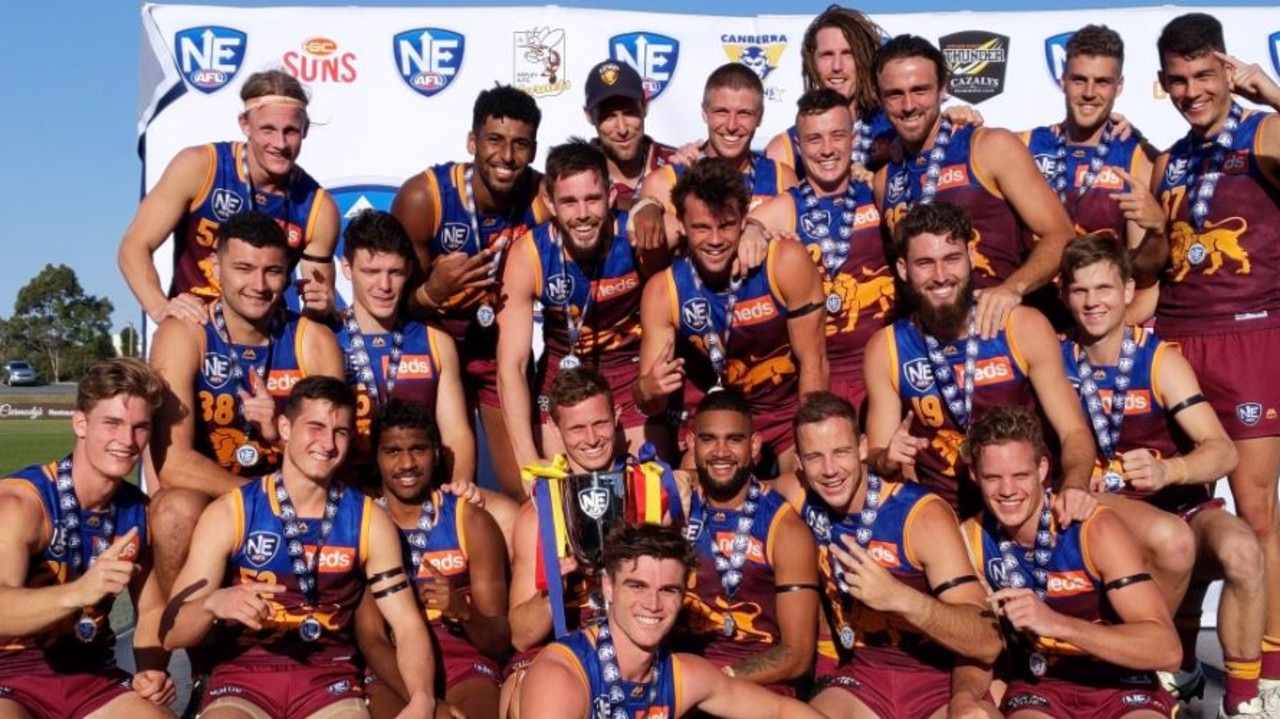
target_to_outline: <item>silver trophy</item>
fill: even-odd
[[[564,480],[563,506],[570,547],[577,560],[582,566],[597,569],[601,568],[605,537],[611,528],[625,521],[627,496],[627,471],[595,472],[571,475]]]

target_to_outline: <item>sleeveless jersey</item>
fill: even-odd
[[[679,659],[661,646],[653,661],[650,682],[640,683],[620,679],[619,683],[626,698],[621,707],[629,719],[677,719],[680,703]],[[604,679],[603,668],[595,651],[599,630],[598,624],[569,634],[548,646],[547,651],[556,653],[568,661],[577,671],[591,698],[591,707],[586,716],[590,719],[611,716],[608,695],[609,683]],[[567,712],[566,717],[575,715]]]
[[[238,392],[249,387],[248,373],[264,367],[266,385],[276,404],[276,412],[282,412],[292,386],[309,374],[302,358],[303,336],[312,323],[309,319],[290,312],[284,315],[284,320],[273,323],[270,343],[266,346],[234,345],[246,378],[239,383],[231,380],[232,361],[228,346],[217,333],[210,310],[210,320],[203,325],[204,349],[200,372],[196,378],[196,406],[192,408],[196,415],[196,449],[233,474],[248,476],[273,471],[279,466],[279,450],[262,442],[257,436],[247,437]],[[256,448],[260,460],[251,467],[241,466],[236,459],[237,449],[246,443]]]
[[[982,178],[975,151],[977,134],[971,125],[954,129],[940,168],[935,201],[953,203],[963,208],[970,218],[974,232],[970,247],[973,261],[972,282],[979,289],[996,286],[1020,267],[1028,251],[1021,222],[1002,194]],[[900,161],[890,161],[886,166],[884,193],[881,212],[891,233],[919,196],[927,173],[930,150],[924,149]]]
[[[705,500],[700,491],[693,492],[686,533],[700,558],[685,599],[685,620],[690,631],[686,651],[701,655],[718,665],[731,664],[779,643],[781,634],[777,611],[774,571],[774,557],[777,549],[772,540],[775,529],[784,515],[795,513],[782,495],[766,488],[759,499],[742,570],[743,578],[733,599],[727,599],[713,561],[712,540],[725,557],[731,555],[735,529],[742,511],[708,508],[705,527],[701,523],[701,512]],[[736,625],[735,635],[727,638],[722,632],[723,614],[731,612]]]
[[[1263,122],[1275,122],[1271,113],[1248,112],[1240,122],[1220,174],[1202,231],[1197,233],[1190,214],[1191,198],[1209,154],[1196,148],[1197,141],[1185,136],[1168,151],[1168,162],[1159,183],[1159,197],[1170,218],[1170,261],[1162,276],[1156,324],[1163,334],[1236,331],[1280,325],[1280,191],[1276,179],[1263,172],[1257,155]]]
[[[645,135],[642,139],[642,145],[645,156],[645,164],[640,176],[633,185],[629,185],[614,176],[611,186],[615,192],[614,206],[619,210],[628,211],[637,199],[645,178],[651,173],[668,165],[671,157],[676,151],[674,147],[660,143]],[[589,143],[594,147],[601,149],[601,144],[598,138],[592,138]]]
[[[464,528],[465,514],[470,507],[456,496],[434,489],[431,495],[437,514],[435,523],[428,533],[426,546],[421,548],[424,564],[413,578],[417,590],[434,582],[434,577],[426,565],[428,563],[447,578],[451,590],[469,598],[471,587],[467,546]],[[462,628],[444,623],[440,610],[423,608],[424,616],[441,645],[441,655],[451,655],[450,645],[460,642],[471,647]],[[415,529],[400,528],[401,548],[406,571],[413,572],[411,536]]]
[[[1087,540],[1091,526],[1098,513],[1110,510],[1100,506],[1085,522],[1075,522],[1065,531],[1053,527],[1054,541],[1051,558],[1046,568],[1048,575],[1045,603],[1053,610],[1064,615],[1096,623],[1113,623],[1120,620],[1107,600],[1102,580],[1089,558]],[[1048,676],[1076,678],[1091,677],[1113,682],[1120,678],[1138,675],[1146,677],[1151,673],[1127,669],[1095,659],[1070,643],[1043,637],[1034,639],[1034,648],[1048,660]],[[1005,586],[1006,574],[999,548],[999,541],[1003,536],[995,519],[988,512],[966,521],[964,528],[973,565],[979,568],[993,590]],[[1034,585],[1033,574],[1035,563],[1032,548],[1016,546],[1013,554],[1030,586]],[[1026,666],[1027,656],[1015,661],[1019,670]]]
[[[837,637],[839,629],[847,620],[855,632],[855,649],[850,651],[825,638],[819,642],[819,652],[824,656],[844,662],[850,661],[856,652],[857,661],[890,668],[909,668],[924,665],[943,670],[951,669],[953,655],[896,614],[879,612],[859,603],[833,606],[827,598],[839,595],[833,572],[833,560],[827,548],[819,541],[819,566],[824,586],[824,613],[832,637]],[[870,555],[899,581],[928,595],[931,589],[923,569],[908,548],[913,522],[921,508],[930,502],[941,502],[941,498],[917,483],[883,481],[882,497],[868,547]],[[801,498],[799,513],[815,536],[829,535],[833,543],[841,543],[844,536],[853,537],[861,524],[857,512],[838,518],[817,495],[806,491]]]
[[[471,193],[471,188],[465,186],[466,164],[450,162],[434,166],[425,172],[430,194],[430,201],[435,208],[438,225],[429,243],[429,251],[432,258],[458,252],[472,256],[500,241],[505,241],[508,246],[536,225],[548,219],[550,214],[537,198],[538,181],[525,181],[524,195],[513,208],[504,212],[478,210],[478,217],[473,220],[468,209],[468,199],[462,192]],[[482,290],[465,290],[448,299],[440,310],[439,321],[444,330],[463,346],[469,340],[469,350],[486,349],[489,356],[494,355],[495,328],[484,328],[474,321],[478,306],[487,302],[493,309],[497,307],[497,289]],[[479,227],[480,238],[473,237],[474,227]],[[503,269],[499,266],[496,277],[500,278]],[[503,252],[503,263],[509,254]]]
[[[0,660],[9,666],[27,661],[45,662],[49,656],[72,662],[76,667],[114,667],[115,635],[110,625],[109,617],[115,597],[111,596],[84,610],[83,616],[94,621],[98,630],[93,642],[83,644],[75,636],[75,625],[82,615],[74,613],[36,634],[24,637],[0,636]],[[29,558],[26,572],[25,587],[35,589],[69,583],[73,579],[63,523],[66,512],[60,505],[56,484],[58,467],[56,462],[43,465],[31,465],[0,481],[0,487],[32,493],[42,505],[46,525],[52,528],[50,543]],[[146,509],[147,498],[135,485],[121,481],[111,500],[116,512],[114,537],[121,536],[136,527],[139,534],[120,555],[137,561],[144,548],[150,546]],[[102,522],[107,513],[80,509],[82,571],[88,571],[95,537],[102,537]]]
[[[571,352],[589,366],[605,369],[636,366],[640,342],[639,311],[643,280],[625,232],[627,214],[617,211],[614,215],[614,234],[604,257],[594,270],[584,270],[563,248],[553,221],[541,224],[531,234],[530,254],[523,259],[534,278],[534,290],[542,307],[542,326],[545,350],[543,362],[555,363]],[[570,311],[574,322],[580,321],[585,307],[586,313],[576,345],[570,349],[566,315]]]
[[[394,388],[389,398],[386,392],[392,338],[390,333],[364,334],[365,347],[370,356],[370,367],[378,384],[379,402],[385,402],[392,397],[424,405],[434,417],[438,385],[442,368],[439,352],[437,348],[441,331],[417,321],[407,321],[399,328],[403,335],[402,353]],[[365,386],[358,382],[357,366],[351,352],[351,338],[344,323],[338,322],[334,328],[336,338],[344,353],[345,379],[355,390],[357,395],[356,430],[362,442],[367,442],[373,415],[376,410]]]
[[[889,145],[896,135],[892,125],[882,110],[878,108],[873,112],[863,117],[863,122],[868,124],[872,144],[866,169],[874,171],[887,162]],[[786,129],[787,142],[785,152],[787,156],[783,162],[793,168],[798,180],[804,180],[806,173],[802,159],[798,129],[795,124]]]
[[[910,435],[929,440],[929,446],[917,455],[915,467],[918,481],[942,497],[963,516],[978,506],[971,503],[977,499],[976,487],[970,480],[960,450],[966,429],[956,425],[936,382],[923,335],[909,317],[895,322],[888,330],[892,382],[905,408],[914,410]],[[1010,405],[1035,409],[1030,381],[1026,375],[1026,364],[1006,325],[995,338],[979,341],[971,424],[995,406]],[[966,339],[959,338],[942,344],[943,353],[951,361],[957,388],[962,381]]]
[[[245,173],[247,166],[245,142],[219,142],[205,145],[209,168],[202,186],[174,231],[173,272],[169,296],[174,297],[183,292],[190,292],[209,300],[218,296],[220,288],[213,273],[212,260],[220,224],[235,214],[252,209],[266,213],[282,225],[288,236],[290,265],[296,264],[305,247],[311,240],[326,191],[309,175],[296,165],[293,170],[285,194],[277,195],[254,190]]]
[[[870,186],[859,182],[852,236],[846,239],[834,236],[842,226],[841,214],[846,210],[844,193],[818,198],[819,205],[806,212],[800,187],[790,188],[787,192],[791,199],[792,217],[791,229],[799,237],[822,274],[827,306],[825,329],[828,362],[833,380],[841,379],[861,385],[863,380],[862,367],[864,347],[869,339],[892,315],[895,294],[894,279],[886,258],[880,218]],[[845,262],[833,273],[823,265],[823,247],[834,242],[848,242],[849,248]]]
[[[1120,168],[1131,175],[1135,175],[1141,155],[1142,139],[1133,132],[1127,140],[1114,139],[1109,145],[1104,165],[1092,185],[1082,196],[1078,189],[1083,187],[1095,150],[1094,146],[1067,144],[1066,149],[1066,209],[1072,220],[1077,234],[1096,233],[1108,235],[1123,243],[1126,239],[1126,220],[1117,202],[1109,196],[1114,193],[1128,192],[1132,189],[1112,168]],[[1037,127],[1019,135],[1030,151],[1042,175],[1052,185],[1061,125]]]
[[[1167,458],[1181,456],[1195,447],[1160,403],[1156,379],[1159,360],[1170,347],[1149,330],[1135,326],[1131,329],[1139,348],[1134,357],[1134,367],[1130,374],[1130,386],[1126,392],[1124,418],[1119,442],[1116,448],[1116,457],[1134,449],[1147,449],[1155,452],[1158,457]],[[1167,509],[1197,505],[1212,498],[1212,485],[1170,485],[1155,493],[1138,491],[1126,484],[1120,495],[1147,501],[1156,506]],[[1091,363],[1105,414],[1110,415],[1117,371],[1116,366],[1098,366]],[[1068,378],[1076,392],[1080,387],[1078,354],[1080,345],[1066,338],[1062,343],[1062,355]],[[1100,453],[1095,463],[1094,476],[1101,476],[1108,467]],[[1082,395],[1081,406],[1087,418],[1089,413]]]
[[[786,189],[783,185],[783,163],[771,159],[760,153],[752,151],[749,156],[751,161],[747,169],[741,174],[752,194],[748,209],[753,209],[763,202],[782,193]],[[672,186],[690,167],[679,163],[670,163],[661,171],[669,173]]]
[[[282,519],[274,492],[279,475],[268,475],[245,484],[233,495],[236,518],[235,549],[229,559],[222,586],[256,582],[274,582],[285,586],[287,590],[268,599],[273,615],[263,622],[263,629],[255,632],[242,625],[219,625],[220,641],[215,642],[222,659],[233,658],[240,663],[278,663],[283,660],[309,664],[350,662],[354,640],[353,619],[367,582],[363,567],[367,558],[371,512],[379,511],[372,499],[351,488],[344,491],[333,521],[333,528],[319,552],[317,605],[309,612],[289,557]],[[320,520],[306,517],[301,538],[307,557],[312,556],[321,528]],[[315,642],[302,641],[297,629],[310,613],[325,627],[321,637]]]
[[[725,382],[742,393],[756,413],[793,411],[798,401],[798,369],[791,349],[786,317],[786,308],[774,276],[776,240],[770,243],[764,264],[749,275],[737,292],[729,340],[725,349]],[[727,293],[717,293],[699,284],[692,259],[684,258],[675,261],[659,280],[669,283],[668,293],[672,300],[671,317],[679,338],[687,344],[689,380],[704,393],[714,385],[715,377],[708,355],[707,334],[719,330],[722,343],[727,321]]]

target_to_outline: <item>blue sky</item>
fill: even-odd
[[[131,218],[139,197],[141,167],[136,152],[140,6],[120,0],[54,0],[8,4],[0,28],[0,53],[5,71],[0,77],[0,135],[6,138],[0,175],[0,250],[0,317],[10,316],[18,290],[47,263],[63,263],[73,267],[88,293],[109,297],[116,305],[115,321],[118,328],[141,315],[116,267],[115,254],[119,238]],[[933,0],[864,0],[856,5],[871,13],[894,11],[1060,9],[1117,6],[1103,2],[972,0],[962,3]],[[696,11],[726,14],[814,14],[825,8],[829,0],[792,0],[785,2],[705,0]],[[564,6],[674,12],[695,10],[686,0],[599,0],[595,2],[560,2]],[[382,0],[378,5],[447,6],[504,6],[541,4],[506,1],[448,2]],[[212,5],[353,5],[352,0],[302,2],[241,3],[205,2]],[[1217,2],[1201,1],[1196,6],[1271,5],[1268,0]],[[1158,2],[1134,2],[1134,6],[1162,4]]]

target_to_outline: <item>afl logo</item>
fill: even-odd
[[[210,206],[215,216],[221,221],[225,221],[240,211],[243,204],[243,201],[239,194],[230,189],[219,188],[214,190],[210,199]]]
[[[465,36],[459,33],[439,28],[418,28],[399,33],[393,37],[393,54],[397,70],[403,81],[414,91],[426,97],[431,97],[445,90],[455,79],[462,65],[465,48]]]
[[[212,388],[217,389],[223,387],[231,377],[231,363],[229,358],[221,354],[209,352],[205,354],[201,373],[203,378]]]
[[[574,289],[574,279],[571,275],[565,274],[561,274],[554,277],[550,278],[547,284],[547,293],[550,300],[554,303],[560,305],[567,304],[572,296]]]
[[[175,59],[181,74],[188,85],[203,93],[213,93],[230,83],[238,73],[245,56],[247,44],[247,34],[231,28],[218,26],[203,26],[185,29],[176,33],[174,39]]]
[[[1171,157],[1166,164],[1164,182],[1169,185],[1179,185],[1186,176],[1189,162],[1187,158],[1183,157]]]
[[[578,493],[578,500],[579,506],[583,513],[593,520],[599,520],[606,514],[610,503],[609,491],[604,487],[590,487],[582,490]]]
[[[469,237],[470,231],[470,227],[465,224],[450,222],[444,224],[440,232],[441,242],[442,247],[448,252],[457,252],[463,249]]]
[[[928,360],[924,358],[918,358],[903,364],[902,368],[904,376],[911,387],[919,392],[927,392],[933,385],[935,380],[932,368]]]
[[[684,324],[694,331],[700,332],[706,329],[709,323],[710,308],[707,299],[700,297],[696,297],[685,302],[681,309],[681,317]]]
[[[886,204],[891,205],[896,204],[902,200],[906,192],[909,180],[909,172],[898,172],[891,176],[888,181],[886,188]]]
[[[274,533],[263,531],[257,531],[249,534],[245,540],[244,553],[249,562],[258,567],[266,566],[276,555],[280,545],[281,537]]]
[[[1259,403],[1253,402],[1249,402],[1238,405],[1236,409],[1237,415],[1240,421],[1247,426],[1254,426],[1262,419],[1262,407]]]

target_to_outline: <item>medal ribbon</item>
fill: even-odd
[[[406,539],[411,548],[410,557],[414,578],[420,574],[424,558],[424,552],[428,545],[431,532],[437,522],[437,514],[436,505],[430,493],[421,506],[420,514],[415,528],[406,531]],[[387,509],[386,497],[382,497],[376,501],[383,509]]]
[[[907,203],[909,208],[919,204],[931,204],[934,200],[937,190],[937,183],[940,177],[942,163],[946,156],[946,152],[952,136],[952,125],[947,119],[943,118],[934,139],[934,143],[928,154],[928,160],[923,185],[919,186],[910,178],[909,162],[904,162],[904,172],[908,174],[906,183]],[[920,195],[916,199],[917,191]]]
[[[873,142],[870,124],[859,118],[854,121],[854,135],[851,156],[852,163],[867,167]]]
[[[464,181],[466,200],[466,208],[469,218],[471,235],[474,239],[477,255],[486,249],[486,243],[482,240],[479,221],[479,214],[476,203],[474,189],[472,183],[474,175],[474,164],[470,164],[464,174]],[[515,224],[515,207],[512,212],[495,245],[497,249],[492,258],[492,264],[487,277],[492,280],[497,276],[509,238],[508,234]],[[493,291],[486,289],[486,294]]]
[[[246,381],[246,373],[237,347],[231,339],[224,313],[222,299],[217,299],[212,306],[213,323],[216,333],[227,348],[230,362],[229,377],[234,386],[239,386],[250,394],[255,393],[251,384]],[[265,359],[262,367],[252,366],[251,370],[264,380],[269,373],[272,361],[275,337],[280,334],[281,328],[280,314],[273,314],[270,329],[267,336],[267,343],[263,349]],[[242,423],[242,429],[247,440],[252,434],[252,425],[245,419]],[[243,419],[243,406],[237,396],[234,400]]]
[[[849,181],[840,209],[840,218],[837,231],[834,236],[831,231],[830,214],[822,211],[819,206],[821,201],[817,196],[809,180],[805,179],[798,186],[806,216],[815,226],[823,228],[820,232],[811,234],[818,242],[822,254],[823,264],[829,278],[834,278],[845,263],[849,255],[856,218],[857,198],[857,185]],[[828,221],[822,222],[824,215]]]
[[[83,538],[81,531],[80,505],[74,491],[74,484],[72,476],[72,456],[68,455],[57,464],[56,488],[63,532],[64,549],[70,570],[68,579],[73,579],[82,575],[87,562],[82,552]],[[114,540],[116,520],[116,506],[112,502],[101,523],[102,532],[93,538],[90,557],[88,564],[92,564],[102,552],[108,548]]]
[[[364,386],[374,408],[380,407],[380,393],[379,384],[372,366],[372,358],[355,316],[354,307],[349,307],[344,311],[343,322],[349,338],[350,350],[349,355],[354,366],[357,381]],[[386,373],[386,398],[390,398],[395,386],[403,353],[404,333],[400,330],[391,331],[392,343],[389,352],[389,362]]]
[[[720,550],[714,534],[710,537],[710,549],[714,562],[726,599],[730,600],[734,598],[743,578],[741,570],[745,564],[747,551],[750,545],[750,536],[762,491],[760,484],[753,477],[749,482],[746,498],[741,507],[732,542],[730,555],[726,558]],[[700,493],[695,492],[691,501],[697,505],[698,520],[687,527],[686,531],[690,542],[696,542],[707,525],[710,511],[709,506],[702,498]]]
[[[616,658],[616,651],[613,644],[607,618],[600,622],[596,643],[596,656],[600,663],[603,677],[606,687],[605,698],[609,704],[608,712],[602,706],[597,715],[598,719],[629,719],[630,715],[625,708],[626,694],[622,687],[622,674]],[[665,658],[661,651],[653,657],[652,674],[648,684],[648,695],[647,706],[653,706],[657,699],[656,694],[660,681],[662,664]]]
[[[1235,132],[1238,128],[1243,111],[1240,105],[1233,102],[1222,129],[1215,137],[1201,143],[1199,149],[1192,151],[1192,171],[1198,174],[1192,196],[1190,215],[1197,232],[1202,232],[1210,209],[1210,205],[1228,153],[1233,145]],[[1206,145],[1212,148],[1206,165],[1200,170],[1203,160],[1203,152]],[[1196,142],[1194,137],[1191,137],[1192,144]]]
[[[928,358],[940,391],[942,398],[958,429],[967,432],[972,414],[972,403],[976,374],[976,364],[979,346],[975,307],[970,309],[967,324],[967,336],[965,340],[965,356],[963,368],[963,387],[957,387],[953,370],[942,349],[940,342],[931,335],[922,331],[926,345]]]
[[[581,267],[571,258],[559,236],[559,231],[553,225],[549,234],[560,250],[562,264],[559,275],[562,283],[567,286],[571,277],[569,270],[571,264],[578,268],[578,275],[588,282],[585,300],[576,321],[572,318],[574,306],[572,292],[567,292],[565,300],[562,304],[568,338],[568,356],[576,356],[576,349],[587,314],[593,303],[598,282],[603,272],[606,257],[601,258],[590,279],[581,271]]]
[[[1040,600],[1045,600],[1049,575],[1047,568],[1052,558],[1054,540],[1051,528],[1052,517],[1050,492],[1045,492],[1034,545],[1032,578],[1031,583],[1032,589]],[[998,545],[1004,570],[1004,578],[1003,587],[1008,588],[1022,588],[1028,586],[1028,579],[1017,554],[1019,547],[1001,527]]]
[[[273,486],[274,496],[279,506],[281,523],[292,570],[297,578],[299,590],[303,594],[307,609],[315,608],[318,598],[318,565],[323,548],[333,528],[335,516],[344,493],[340,483],[332,482],[328,488],[321,524],[314,551],[309,561],[305,557],[305,547],[303,541],[303,523],[296,510],[285,486],[281,472],[269,476]]]
[[[708,358],[717,377],[717,386],[722,388],[725,380],[725,371],[727,359],[727,349],[732,332],[735,317],[734,312],[737,300],[737,294],[742,285],[742,281],[735,278],[730,280],[729,287],[723,305],[725,309],[725,327],[722,334],[715,326],[714,312],[709,311],[707,319],[708,327],[703,336],[707,347]],[[720,295],[705,288],[698,270],[692,259],[686,256],[684,261],[688,264],[698,294],[708,301],[709,305],[720,303]]]
[[[1083,182],[1077,190],[1077,197],[1082,196],[1091,189],[1104,166],[1113,138],[1113,124],[1108,120],[1104,126],[1100,142],[1094,147]],[[1064,126],[1057,135],[1057,142],[1052,173],[1048,178],[1060,201],[1066,204],[1069,185],[1068,174],[1066,130]]]
[[[824,503],[819,511],[826,513],[828,521],[823,525],[810,516],[805,518],[821,547],[826,550],[832,571],[832,576],[838,591],[834,593],[828,591],[828,597],[834,610],[838,608],[839,639],[843,645],[849,639],[846,649],[852,649],[854,635],[852,627],[847,617],[851,607],[851,590],[838,563],[831,554],[830,548],[836,538],[829,511]],[[867,549],[872,538],[874,526],[882,498],[882,479],[873,472],[866,472],[867,491],[863,506],[858,515],[858,525],[854,533],[855,542],[863,549]],[[839,521],[840,526],[848,523],[847,515]]]
[[[1134,359],[1138,348],[1131,327],[1125,326],[1120,356],[1114,380],[1110,412],[1105,414],[1099,387],[1094,377],[1094,370],[1082,347],[1077,350],[1077,376],[1080,381],[1079,390],[1089,416],[1092,429],[1099,448],[1105,459],[1111,460],[1117,451],[1123,426],[1127,391],[1131,384],[1131,376],[1135,363]]]

